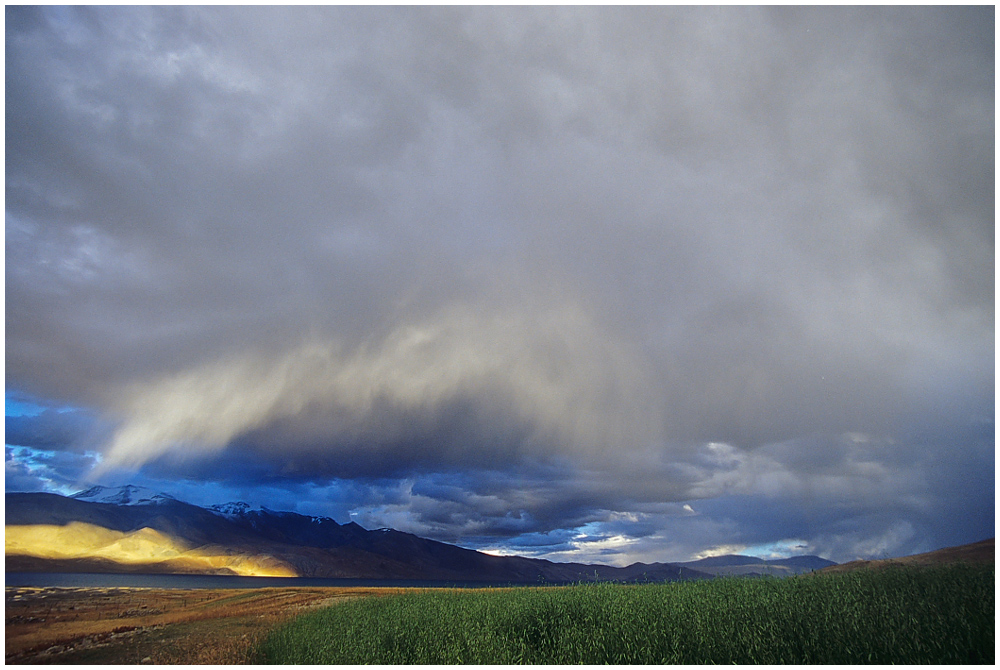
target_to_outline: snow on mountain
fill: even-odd
[[[119,487],[94,486],[86,490],[68,496],[81,501],[130,506],[161,504],[165,502],[182,502],[173,496],[132,484]],[[299,517],[304,516],[293,512],[277,511],[258,505],[253,505],[240,501],[205,506],[203,509],[230,520],[250,519],[265,515],[273,517]],[[324,517],[305,517],[316,523],[322,523],[330,520]]]
[[[213,505],[205,508],[210,511],[230,519],[242,517],[252,512],[259,512],[264,509],[260,507],[254,507],[245,502],[230,502],[226,503]]]
[[[310,523],[319,525],[328,524],[339,526],[337,522],[327,517],[303,515],[295,512],[273,510],[260,505],[254,506],[242,501],[207,506],[207,510],[230,520],[249,522],[252,526],[257,527],[257,520],[266,517],[277,519],[283,518],[298,521],[308,520]]]
[[[92,502],[121,505],[145,505],[160,504],[165,502],[176,501],[174,497],[167,494],[157,492],[147,488],[133,485],[127,485],[119,487],[107,487],[99,485],[69,496],[74,499]]]

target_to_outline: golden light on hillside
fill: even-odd
[[[151,528],[144,528],[129,532],[114,531],[92,524],[74,522],[64,525],[5,525],[5,556],[25,556],[34,558],[63,560],[98,559],[134,567],[145,566],[167,568],[171,571],[190,573],[195,572],[235,574],[241,576],[297,577],[298,575],[292,566],[269,555],[234,553],[213,545],[194,547]]]

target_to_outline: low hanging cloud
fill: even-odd
[[[115,399],[123,420],[105,455],[105,467],[138,466],[165,454],[196,456],[212,454],[250,435],[261,450],[280,444],[283,450],[374,451],[416,442],[435,453],[415,454],[414,461],[441,466],[470,461],[461,452],[473,452],[473,460],[486,463],[501,457],[561,455],[574,458],[621,458],[632,448],[646,449],[663,440],[661,417],[655,402],[658,395],[636,354],[601,330],[580,308],[559,305],[532,310],[502,311],[453,307],[432,319],[396,329],[381,340],[347,351],[335,340],[314,341],[270,356],[244,356],[210,364],[144,384],[127,385]]]

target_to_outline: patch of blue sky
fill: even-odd
[[[73,411],[80,408],[67,405],[61,405],[14,390],[5,389],[5,416],[36,416],[49,409],[61,412]]]
[[[11,397],[8,391],[5,397],[5,416],[31,416],[39,414],[46,409],[46,407],[27,401]]]

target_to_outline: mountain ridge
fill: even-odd
[[[703,558],[697,560],[676,563],[679,565],[717,576],[787,576],[817,570],[836,565],[834,562],[815,556],[795,556],[778,559],[763,559],[750,556],[730,554]]]
[[[238,502],[202,507],[137,487],[106,488],[95,487],[68,497],[47,493],[6,493],[7,569],[21,571],[80,571],[82,566],[99,572],[135,571],[225,574],[271,574],[284,576],[520,583],[556,583],[586,581],[668,581],[711,578],[720,571],[699,569],[698,562],[635,564],[624,567],[575,563],[556,563],[544,559],[491,555],[391,529],[367,530],[353,522],[341,524],[332,519],[258,508]],[[127,547],[138,546],[159,560],[134,561]],[[59,537],[62,544],[78,547],[77,553],[58,554],[49,538]],[[774,569],[769,574],[795,574],[791,569]],[[72,528],[77,535],[72,538],[66,528],[71,524],[83,524]],[[92,547],[77,539],[84,536],[91,538]],[[742,556],[760,566],[768,562]],[[45,547],[31,547],[31,541],[41,542]],[[825,566],[835,563],[814,557]],[[156,549],[155,540],[165,545]]]
[[[69,497],[90,502],[100,502],[121,505],[131,505],[154,504],[169,500],[177,500],[176,498],[164,493],[159,493],[147,488],[133,485],[126,485],[116,488],[97,485],[90,488],[71,495]]]
[[[946,564],[964,563],[971,564],[995,564],[995,538],[988,538],[977,542],[954,546],[946,547],[928,552],[893,558],[867,560],[859,559],[840,564],[831,565],[816,571],[823,574],[848,572],[859,570],[875,570],[901,566],[920,567],[930,567]]]

